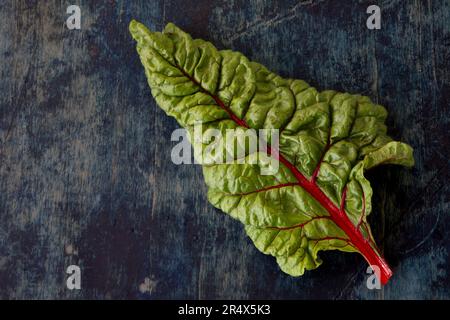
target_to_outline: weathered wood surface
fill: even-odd
[[[21,1],[0,2],[0,298],[144,298],[149,299],[176,298],[357,299],[450,298],[449,263],[449,180],[450,8],[449,1],[376,1],[382,11],[382,30],[374,31],[366,29],[366,8],[374,1],[182,1],[78,1],[82,15],[82,30],[69,30],[64,26],[68,1]],[[245,235],[241,225],[208,204],[200,166],[175,166],[170,160],[171,133],[178,125],[155,106],[127,28],[130,18],[136,18],[154,29],[160,29],[170,20],[195,36],[210,40],[219,47],[238,50],[284,76],[304,79],[321,89],[333,89],[366,94],[388,108],[390,131],[395,138],[408,142],[415,148],[416,167],[411,170],[395,167],[369,173],[375,192],[372,218],[375,234],[395,272],[389,284],[381,290],[366,289],[366,264],[359,255],[328,252],[321,253],[324,263],[320,268],[300,278],[289,277],[280,271],[273,258],[259,253]],[[69,291],[65,286],[65,267],[76,263],[82,268],[82,290]]]

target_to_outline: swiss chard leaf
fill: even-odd
[[[269,148],[269,153],[280,161],[279,170],[272,175],[262,175],[260,169],[266,163],[247,161],[218,164],[203,162],[203,171],[208,190],[208,198],[211,203],[244,224],[246,232],[260,251],[274,256],[283,271],[295,277],[322,264],[318,254],[320,250],[337,250],[361,253],[369,264],[379,266],[381,273],[381,282],[386,284],[392,273],[375,244],[367,220],[371,210],[372,189],[369,182],[364,176],[364,170],[383,164],[414,165],[412,148],[404,143],[393,141],[386,133],[385,121],[387,114],[385,108],[372,102],[368,97],[329,90],[320,92],[302,80],[284,79],[257,63],[250,61],[241,53],[228,50],[217,50],[211,43],[198,39],[194,39],[170,22],[162,32],[151,32],[142,24],[132,20],[130,28],[153,95],[159,106],[192,134],[195,125],[202,124],[204,130],[212,128],[222,131],[235,128],[280,129],[279,154]],[[211,142],[191,139],[196,153],[201,153]],[[259,154],[246,151],[243,156],[250,160]]]

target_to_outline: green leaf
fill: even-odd
[[[386,283],[392,273],[376,246],[367,221],[371,208],[372,189],[369,182],[364,176],[364,170],[383,164],[414,165],[411,147],[388,137],[385,122],[387,115],[385,108],[372,102],[368,97],[329,90],[320,92],[302,80],[285,79],[271,72],[258,63],[250,61],[241,53],[228,50],[218,50],[209,42],[192,38],[170,22],[162,32],[151,32],[142,24],[132,20],[130,28],[154,98],[160,107],[188,130],[196,157],[203,166],[203,173],[208,189],[208,199],[215,206],[244,224],[246,232],[260,251],[274,256],[283,271],[294,276],[300,276],[307,270],[315,269],[322,263],[317,253],[322,250],[336,250],[361,253],[370,264],[381,268],[381,282]],[[271,165],[269,161],[256,161],[264,156],[260,152],[251,150],[245,142],[245,130],[238,131],[238,136],[228,140],[223,138],[227,129],[278,129],[280,133],[278,158],[271,148],[272,156],[279,161],[279,170],[272,175],[263,175],[260,170]],[[227,154],[233,161],[217,163],[201,156],[213,145],[221,151],[217,157],[225,160]],[[195,138],[195,127],[200,124],[202,134],[214,128],[222,134],[217,139]],[[237,143],[238,151],[229,152]]]

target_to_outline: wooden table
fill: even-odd
[[[1,1],[0,14],[0,298],[169,299],[173,298],[354,299],[450,298],[449,256],[449,199],[450,7],[449,1],[376,1],[381,9],[381,30],[368,30],[366,8],[374,1],[181,1],[77,1],[81,10],[81,30],[70,30],[65,26],[67,1]],[[282,273],[272,257],[260,254],[245,235],[242,226],[207,203],[201,167],[192,165],[175,166],[170,160],[171,134],[178,125],[154,104],[128,29],[128,22],[134,17],[157,31],[171,20],[194,36],[210,40],[219,47],[238,50],[283,76],[303,79],[319,88],[361,93],[386,106],[389,112],[388,124],[391,135],[412,145],[415,150],[416,167],[410,170],[398,167],[377,169],[369,174],[374,190],[372,222],[375,235],[395,273],[389,284],[381,290],[367,290],[366,264],[360,255],[335,252],[321,252],[324,263],[320,268],[297,279]],[[66,268],[73,263],[81,268],[82,290],[66,289]]]

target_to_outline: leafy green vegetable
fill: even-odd
[[[385,108],[372,102],[368,97],[328,90],[320,92],[302,80],[284,79],[257,63],[250,61],[241,53],[228,50],[217,50],[211,43],[198,39],[194,39],[170,22],[162,32],[151,32],[142,24],[132,20],[130,28],[154,98],[162,109],[192,133],[194,125],[202,124],[205,130],[213,128],[223,131],[235,128],[280,129],[279,150],[268,149],[268,153],[280,161],[279,171],[271,175],[261,175],[261,163],[253,164],[249,161],[243,163],[203,164],[203,171],[208,190],[208,198],[211,203],[244,224],[246,232],[260,251],[274,256],[283,271],[296,277],[322,264],[318,254],[320,250],[337,250],[361,253],[369,264],[379,266],[381,273],[381,283],[386,283],[392,274],[374,242],[367,219],[371,211],[372,190],[369,182],[364,176],[364,171],[380,164],[398,164],[411,167],[414,163],[411,146],[393,141],[386,133],[385,121],[387,114]],[[191,139],[196,154],[209,145],[208,141]],[[258,154],[245,151],[244,156],[248,160]]]

